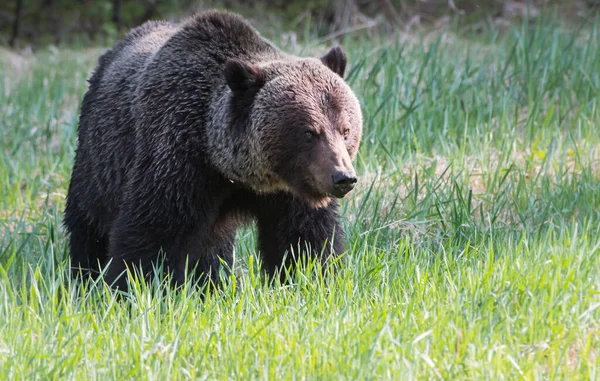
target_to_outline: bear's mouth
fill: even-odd
[[[327,207],[331,201],[332,198],[340,198],[328,191],[324,191],[314,182],[309,180],[304,182],[303,187],[303,191],[299,192],[299,196],[301,197],[315,208],[320,208]]]
[[[302,201],[314,208],[323,208],[328,206],[333,198],[340,198],[335,196],[330,189],[323,190],[323,188],[310,173],[305,173],[302,175],[290,178],[287,181],[288,186],[286,190]]]
[[[339,192],[333,191],[332,193],[328,193],[327,196],[332,197],[334,197],[338,199],[342,199],[352,191],[350,190],[346,191],[337,191]]]
[[[314,198],[331,198],[342,199],[350,193],[351,193],[353,187],[336,189],[332,187],[328,187],[328,189],[324,191],[316,184],[312,182],[308,184],[311,191],[310,196]]]
[[[300,196],[307,204],[316,209],[323,208],[327,207],[330,203],[332,199],[331,195],[319,193],[320,194],[314,194],[310,195],[306,194]]]

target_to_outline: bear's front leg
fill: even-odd
[[[273,275],[283,265],[293,270],[296,261],[300,255],[307,254],[324,262],[329,258],[340,254],[343,250],[344,233],[339,220],[338,212],[339,204],[334,198],[327,207],[316,209],[289,194],[279,193],[274,195],[264,196],[260,198],[256,212],[257,217],[259,249],[262,255],[264,267],[268,274]],[[283,270],[281,273],[282,281],[285,274]]]
[[[201,287],[206,285],[218,287],[221,285],[220,270],[228,272],[233,264],[233,255],[235,240],[235,228],[231,226],[222,226],[215,224],[211,228],[201,227],[194,229],[192,233],[179,238],[171,250],[174,255],[169,256],[169,266],[173,276],[173,284],[177,286],[183,284],[188,277],[197,285]]]
[[[154,272],[154,268],[159,265],[159,253],[165,253],[173,255],[172,250],[177,237],[166,235],[153,225],[142,223],[138,220],[121,215],[114,225],[110,235],[109,260],[104,277],[105,282],[110,286],[123,291],[128,291],[127,279],[128,275],[124,270],[136,271],[143,274],[145,279],[149,281]],[[166,263],[168,264],[168,257]]]

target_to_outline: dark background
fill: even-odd
[[[526,16],[535,17],[544,11],[554,12],[569,22],[576,23],[598,12],[600,0],[569,0],[563,1],[541,0],[516,0],[512,1],[490,0],[477,1],[473,0],[327,0],[266,0],[254,1],[232,0],[213,1],[179,0],[1,0],[0,5],[0,45],[8,45],[17,48],[26,46],[37,47],[51,44],[106,43],[124,34],[130,27],[138,25],[149,19],[163,19],[176,20],[203,9],[214,8],[234,10],[251,19],[262,28],[300,30],[310,29],[311,33],[321,35],[336,33],[340,35],[358,30],[377,32],[411,28],[423,25],[438,25],[451,19],[463,26],[482,27],[486,25],[501,23]]]

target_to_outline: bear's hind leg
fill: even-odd
[[[65,220],[65,224],[70,234],[69,241],[69,247],[72,276],[76,278],[85,278],[90,277],[94,280],[99,273],[100,266],[105,263],[107,251],[107,238],[97,233],[97,229],[84,221],[75,219],[68,212]]]

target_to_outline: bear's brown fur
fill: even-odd
[[[120,276],[127,267],[138,266],[149,275],[161,252],[176,282],[181,282],[190,268],[198,278],[215,280],[221,261],[231,265],[236,228],[253,218],[258,224],[259,246],[266,270],[272,274],[283,264],[286,253],[297,252],[298,247],[323,260],[342,251],[343,233],[339,223],[337,199],[351,190],[356,180],[352,164],[361,140],[362,118],[359,102],[343,79],[347,58],[338,46],[320,58],[303,58],[285,54],[263,38],[240,16],[229,12],[208,11],[194,16],[179,25],[163,22],[149,22],[133,30],[120,42],[101,57],[82,104],[78,133],[78,144],[65,213],[65,224],[70,235],[70,255],[75,272],[95,272],[110,261],[105,279],[121,288],[126,288],[125,278]]]

